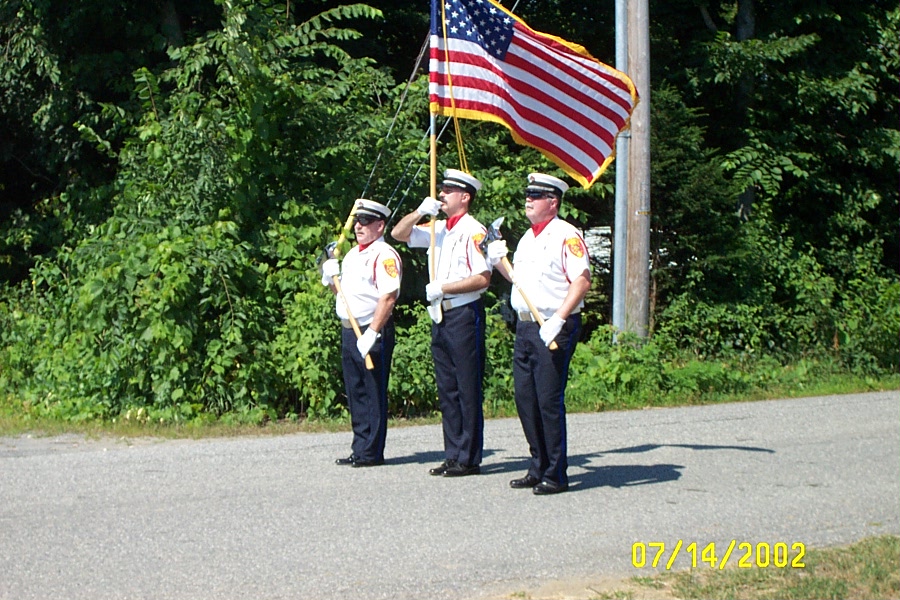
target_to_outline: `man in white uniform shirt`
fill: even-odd
[[[544,495],[562,492],[568,488],[566,418],[564,397],[569,365],[581,328],[581,310],[591,281],[589,256],[581,233],[570,224],[558,218],[559,207],[568,185],[564,181],[549,175],[534,173],[529,175],[525,195],[525,213],[532,225],[519,241],[513,260],[513,273],[508,272],[501,261],[507,254],[506,241],[498,240],[488,246],[489,259],[507,279],[515,282],[510,301],[518,315],[513,366],[516,406],[532,458],[527,474],[510,482],[512,488],[531,488],[534,494]],[[539,314],[542,326],[530,310],[525,298],[531,301]],[[557,349],[550,350],[551,342],[556,342]]]
[[[348,252],[340,265],[335,258],[324,262],[322,283],[336,292],[332,277],[338,276],[343,297],[336,298],[336,312],[342,323],[342,364],[346,395],[348,399],[353,435],[350,457],[335,460],[337,464],[355,467],[365,467],[383,464],[387,425],[388,400],[387,393],[395,335],[392,311],[399,293],[402,267],[399,255],[383,238],[386,220],[392,214],[385,205],[361,198],[356,204],[354,227],[357,245]],[[351,315],[356,319],[362,333],[358,340],[350,322]],[[367,369],[364,358],[368,355],[375,367],[371,370]]]
[[[435,279],[426,286],[426,298],[431,303],[440,303],[443,318],[433,323],[431,347],[442,419],[445,459],[441,465],[430,469],[429,473],[436,476],[455,477],[479,474],[483,448],[483,379],[485,367],[485,312],[482,295],[490,283],[491,267],[478,246],[486,234],[486,228],[468,213],[471,203],[483,184],[471,175],[455,169],[446,169],[439,199],[425,198],[417,210],[407,215],[396,224],[391,233],[392,237],[413,247],[429,248],[431,236],[427,225],[418,226],[419,221],[443,211],[448,219],[435,222]]]

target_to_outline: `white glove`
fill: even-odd
[[[560,332],[566,321],[555,314],[544,322],[539,331],[539,335],[546,346],[549,346],[551,343]]]
[[[422,216],[438,216],[442,206],[439,201],[431,197],[425,197],[417,210],[418,214]]]
[[[440,280],[436,280],[431,282],[426,285],[426,297],[429,302],[433,302],[442,299],[443,295],[442,287],[445,282]]]
[[[333,284],[333,277],[340,275],[340,266],[337,259],[327,259],[322,266],[322,284],[327,286]]]
[[[380,334],[369,327],[357,340],[356,344],[359,352],[363,359],[367,356],[377,340]]]
[[[508,249],[505,240],[496,240],[487,245],[487,255],[492,265],[496,265],[508,256]]]

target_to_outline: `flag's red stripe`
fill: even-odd
[[[577,105],[576,98],[569,96],[573,101],[569,104],[523,81],[509,77],[492,69],[492,65],[481,57],[469,54],[451,53],[451,57],[458,58],[452,63],[453,69],[450,81],[454,88],[468,87],[479,90],[487,86],[491,87],[490,92],[499,95],[496,85],[473,74],[463,74],[466,70],[464,64],[479,67],[492,72],[499,78],[505,81],[511,89],[541,104],[547,105],[589,130],[594,132],[612,147],[616,135],[601,123],[592,120],[581,111]],[[583,102],[587,109],[591,109],[607,118],[619,128],[625,123],[622,117],[606,107],[597,108],[597,102]],[[447,85],[446,69],[444,64],[439,64],[440,70],[431,74],[431,82]],[[503,97],[517,106],[521,106],[520,102],[514,100],[507,90],[503,90]],[[538,113],[538,118],[544,119],[544,115]],[[564,93],[559,97],[566,98]]]
[[[538,63],[529,61],[518,56],[509,54],[506,61],[510,66],[518,68],[530,74],[558,92],[561,97],[567,97],[573,99],[610,119],[620,128],[625,122],[621,113],[612,108],[608,103],[613,102],[617,105],[621,106],[619,98],[608,96],[605,88],[593,86],[589,82],[582,80],[583,84],[590,85],[590,89],[595,95],[593,96],[573,86],[569,82],[559,78],[553,71]],[[625,106],[622,110],[627,114],[631,107]],[[597,98],[598,95],[603,97],[607,104]]]
[[[578,72],[576,68],[562,60],[543,44],[540,39],[531,41],[536,47],[524,44],[522,39],[513,37],[513,44],[523,52],[532,56],[536,66],[540,65],[541,71],[556,78],[553,74],[554,70],[561,72],[586,85],[606,99],[619,105],[626,113],[633,109],[629,91],[621,79],[610,76],[607,72],[599,68],[591,68],[580,63],[579,67],[588,70],[597,78],[624,89],[629,94],[627,99],[613,92],[599,82],[591,79],[587,74]],[[507,52],[506,62],[511,65],[533,73],[533,68],[529,61],[512,52]],[[563,85],[574,94],[584,95],[580,91],[557,79]],[[570,56],[576,57],[580,56],[560,44],[553,42],[558,47],[564,48]]]
[[[614,138],[616,132],[625,125],[626,119],[621,114],[599,100],[559,79],[550,71],[541,68],[537,65],[523,61],[520,57],[507,54],[508,63],[527,72],[550,88],[558,91],[561,98],[568,98],[609,119],[616,127],[616,131],[611,134]],[[513,77],[511,73],[498,69],[496,65],[481,54],[474,54],[457,50],[449,50],[450,64],[457,65],[470,65],[491,71],[500,78],[508,82],[510,86],[527,96],[538,98],[541,103],[557,106],[570,107],[570,105],[555,99],[548,100],[553,97],[524,80]],[[431,56],[438,59],[441,72],[446,72],[443,51],[434,49]],[[587,127],[597,127],[594,122],[583,116],[578,122]],[[592,90],[605,97],[606,89],[591,86]],[[624,107],[626,115],[630,112],[631,106]],[[564,115],[571,110],[560,110]],[[453,77],[458,76],[451,71]],[[592,84],[587,80],[584,84]],[[453,81],[454,86],[458,83]]]
[[[573,145],[590,157],[596,153],[596,146],[581,135],[549,119],[547,115],[523,104],[509,89],[483,79],[458,73],[452,73],[453,88],[457,90],[467,88],[496,96],[514,108],[524,121],[534,123],[564,138],[570,138]],[[616,137],[600,124],[589,120],[577,110],[542,92],[529,88],[533,93],[525,94],[531,99],[540,104],[546,105],[581,125],[584,129],[605,142],[608,147],[613,147]],[[431,78],[433,82],[447,87],[447,78],[442,72]],[[442,98],[447,98],[447,105],[451,102],[445,94]],[[522,88],[511,84],[513,88]]]
[[[549,129],[559,128],[559,135],[565,135],[569,129],[563,129],[544,112],[534,112],[535,108],[520,101],[517,95],[513,94],[506,88],[479,78],[455,73],[452,78],[453,88],[457,90],[467,88],[492,94],[499,97],[520,109],[521,113],[525,116],[524,111],[532,111],[533,118],[529,117],[529,120],[535,120],[542,126]],[[608,146],[612,146],[615,138],[602,124],[591,120],[581,111],[577,105],[568,105],[557,99],[544,93],[535,91],[527,96],[537,104],[545,106],[562,115],[574,122],[604,141]],[[520,85],[509,85],[515,91],[526,93],[533,90],[527,89]],[[434,82],[440,85],[447,86],[447,77],[439,76]],[[441,92],[445,96],[449,97],[449,93]]]
[[[559,97],[568,99],[604,116],[614,123],[617,128],[621,128],[625,122],[621,115],[595,97],[575,88],[571,84],[560,79],[554,74],[553,69],[549,70],[539,63],[529,62],[515,55],[508,54],[506,63],[527,72],[549,88],[558,92]],[[450,51],[451,58],[456,54],[459,58],[452,63],[471,64],[492,70],[502,77],[518,90],[530,96],[535,96],[539,93],[546,98],[550,95],[522,79],[514,78],[506,71],[499,71],[488,61],[476,55],[463,55]],[[603,89],[591,86],[591,90],[600,95],[605,95]],[[592,83],[584,81],[586,85]]]
[[[504,122],[522,138],[538,149],[544,149],[565,159],[567,164],[580,173],[591,173],[595,170],[589,164],[585,164],[585,160],[596,163],[596,169],[605,161],[606,155],[602,147],[592,144],[581,136],[573,135],[570,129],[560,127],[554,122],[545,120],[538,112],[522,107],[516,103],[501,99],[500,104],[472,99],[455,98],[451,105],[450,99],[432,94],[430,98],[446,110],[445,114],[453,114],[453,109],[466,110],[473,110],[502,116]],[[563,147],[552,141],[549,136],[543,136],[528,129],[527,125],[536,125],[544,128],[565,142]],[[583,158],[577,158],[571,153],[576,150]],[[493,96],[504,96],[500,93]]]
[[[576,52],[567,46],[555,40],[545,36],[517,22],[514,26],[519,35],[513,37],[513,42],[520,42],[529,41],[534,45],[545,50],[546,56],[564,56],[569,60],[578,64],[580,68],[590,71],[596,77],[604,80],[623,91],[627,96],[631,97],[631,90],[623,78],[616,76],[595,59]],[[577,72],[574,76],[577,79],[584,79],[586,74]],[[626,103],[623,108],[630,108],[630,104]],[[524,42],[517,45],[525,47]]]
[[[603,163],[611,150],[611,145],[592,144],[582,136],[573,136],[571,130],[558,127],[555,123],[536,118],[537,112],[517,106],[509,102],[492,102],[488,99],[456,98],[451,102],[448,98],[432,95],[431,100],[447,110],[443,114],[453,114],[453,108],[462,110],[468,108],[485,112],[503,112],[506,123],[523,138],[532,141],[536,147],[541,148],[552,145],[561,150],[553,152],[559,155],[562,150],[551,139],[556,137],[565,142],[565,154],[570,155],[575,163],[583,165],[585,161],[596,162],[598,166]],[[533,130],[539,127],[549,132],[544,136]],[[571,155],[576,151],[584,158],[578,159]]]
[[[571,169],[586,179],[591,180],[594,176],[594,172],[589,166],[582,163],[570,154],[567,150],[556,145],[543,138],[538,137],[522,129],[514,118],[506,111],[494,105],[475,101],[455,101],[455,107],[460,110],[468,110],[481,112],[496,116],[505,124],[516,132],[519,137],[533,147],[558,158]],[[453,114],[446,98],[436,99],[441,106],[447,109],[447,114]],[[597,163],[597,169],[605,160],[601,154],[601,158]]]

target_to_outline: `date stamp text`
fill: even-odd
[[[772,544],[765,542],[752,543],[732,540],[727,545],[711,542],[704,545],[693,542],[685,544],[683,540],[678,540],[673,545],[662,542],[635,542],[632,546],[632,563],[635,568],[658,568],[662,566],[667,570],[672,569],[678,555],[686,558],[692,568],[707,565],[713,569],[724,569],[729,564],[736,564],[738,568],[805,568],[806,547],[803,542],[779,542]]]

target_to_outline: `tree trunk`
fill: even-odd
[[[741,42],[751,39],[755,36],[755,19],[754,0],[739,0],[735,26],[735,38],[737,42]],[[744,114],[746,114],[754,88],[753,74],[749,73],[745,73],[741,79],[738,87],[737,108]]]
[[[160,11],[160,29],[168,45],[174,47],[179,47],[184,45],[184,37],[178,14],[175,5],[174,0],[167,0],[162,5]]]

